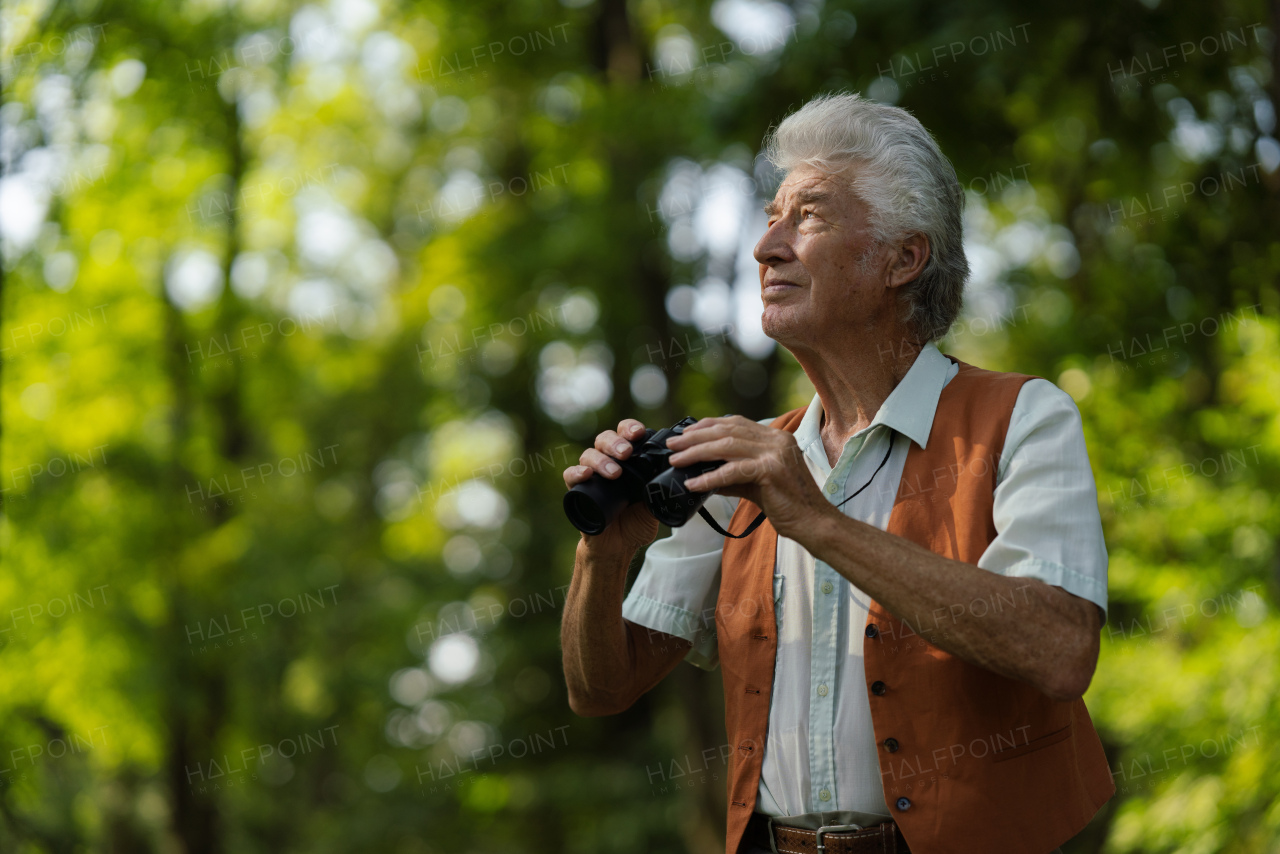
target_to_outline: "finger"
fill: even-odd
[[[646,429],[642,423],[635,419],[625,419],[619,423],[617,432],[619,436],[633,441],[642,438],[646,431]]]
[[[588,480],[594,472],[588,465],[577,465],[568,467],[564,471],[563,476],[566,486],[570,488]]]
[[[728,435],[717,437],[709,437],[709,441],[702,441],[672,455],[668,460],[674,467],[682,467],[696,462],[753,458],[759,456],[766,450],[764,446],[754,441],[738,436]]]
[[[682,436],[673,437],[667,444],[674,449],[731,435],[759,438],[768,435],[771,429],[740,416],[729,416],[716,418],[708,418],[686,428]]]
[[[632,444],[612,430],[606,430],[597,436],[594,449],[617,459],[625,459],[632,452]]]
[[[612,453],[615,449],[620,440],[618,434],[612,430],[606,430],[598,434],[593,444],[594,449],[606,453]]]
[[[713,440],[728,434],[728,428],[721,424],[709,424],[696,431],[692,430],[695,425],[688,426],[681,435],[671,437],[667,442],[667,446],[673,450],[677,450],[697,444]]]
[[[580,457],[580,463],[607,478],[614,479],[620,475],[621,469],[617,462],[611,457],[595,449],[586,449]]]
[[[696,431],[715,426],[723,422],[726,419],[722,417],[708,417],[700,419],[693,424],[685,428],[684,432]]]
[[[753,483],[759,468],[754,459],[748,459],[727,463],[712,471],[686,481],[686,488],[698,492],[708,492],[739,484]]]

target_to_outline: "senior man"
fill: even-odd
[[[673,466],[723,459],[724,466],[689,481],[691,490],[715,492],[706,507],[716,526],[697,518],[648,550],[639,576],[624,601],[626,573],[635,551],[653,541],[659,526],[636,504],[601,534],[580,539],[561,632],[570,706],[581,716],[622,712],[685,658],[702,667],[722,666],[729,745],[727,853],[772,851],[1049,852],[1080,831],[1115,790],[1103,751],[1081,698],[1094,674],[1106,604],[1106,553],[1080,418],[1072,399],[1043,379],[979,369],[942,354],[935,345],[957,316],[968,271],[962,243],[963,193],[950,164],[920,122],[903,110],[845,94],[814,99],[782,122],[766,143],[768,156],[787,176],[766,210],[769,226],[753,252],[760,265],[764,331],[793,353],[817,391],[810,404],[760,424],[741,417],[704,418],[670,441]],[[614,479],[644,426],[630,419],[602,435],[563,476],[570,487],[595,473]],[[764,524],[741,536],[763,511]]]

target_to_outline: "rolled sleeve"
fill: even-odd
[[[714,617],[714,610],[719,592],[721,559],[724,540],[699,515],[687,524],[672,531],[672,535],[650,545],[637,578],[623,603],[623,617],[636,624],[682,638],[694,644],[685,660],[704,669],[714,669],[718,663]],[[737,499],[713,494],[704,505],[721,526],[727,526],[736,508]]]
[[[1105,617],[1107,609],[1107,556],[1097,500],[1096,486],[1089,462],[1079,411],[1071,397],[1044,379],[1027,381],[1020,392],[1007,435],[994,497],[993,518],[997,533],[977,565],[1002,575],[1038,579],[1099,605]]]

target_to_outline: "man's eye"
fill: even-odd
[[[812,210],[806,210],[802,212],[802,219],[816,216],[816,213]]]

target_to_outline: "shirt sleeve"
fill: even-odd
[[[1087,453],[1080,414],[1072,398],[1047,380],[1035,379],[1024,384],[1015,405],[1002,454],[994,498],[993,514],[997,535],[980,558],[978,566],[1006,576],[1036,578],[1099,605],[1105,618],[1107,607],[1107,557],[1097,499],[1097,491]]]
[[[698,514],[687,524],[673,530],[670,536],[652,544],[646,554],[639,574],[623,604],[623,617],[637,624],[691,641],[694,645],[685,660],[710,671],[719,665],[714,612],[719,592],[721,561],[724,540]],[[736,497],[711,495],[704,506],[722,527],[727,528],[738,501]]]

